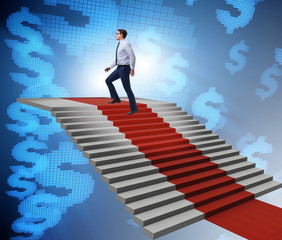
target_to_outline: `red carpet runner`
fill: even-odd
[[[131,140],[133,144],[139,147],[139,151],[145,153],[145,157],[151,160],[153,165],[159,168],[161,173],[167,176],[168,181],[175,184],[177,190],[185,194],[186,199],[196,204],[195,208],[204,213],[205,213],[206,219],[245,238],[257,240],[264,239],[278,240],[282,239],[282,209],[254,199],[254,194],[244,191],[244,186],[237,184],[234,179],[226,175],[225,171],[218,168],[218,165],[210,161],[209,157],[202,155],[201,151],[196,149],[195,145],[189,143],[188,139],[182,138],[182,134],[176,132],[174,128],[169,127],[169,123],[163,122],[163,118],[158,117],[146,104],[137,103],[140,112],[132,115],[124,114],[130,111],[129,104],[127,101],[123,101],[119,104],[108,104],[109,98],[64,98],[66,99],[94,105],[97,105],[104,115],[108,116],[108,120],[113,121],[113,125],[119,128],[120,132],[124,133],[126,137]]]

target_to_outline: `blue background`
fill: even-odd
[[[282,2],[272,0],[235,0],[181,0],[177,1],[163,0],[71,0],[11,1],[1,5],[1,50],[1,132],[2,138],[1,151],[2,155],[1,168],[1,237],[20,239],[150,239],[142,233],[142,228],[133,222],[133,216],[124,211],[124,207],[92,167],[48,112],[17,103],[16,97],[110,97],[104,80],[110,74],[103,71],[113,61],[116,45],[115,34],[118,28],[125,28],[128,32],[127,40],[132,44],[136,57],[136,76],[131,78],[131,84],[136,97],[174,102],[216,133],[244,155],[276,180],[282,182],[281,156],[282,152],[282,111],[281,107],[282,97],[281,81],[282,75]],[[159,239],[206,239],[229,240],[242,238],[204,220],[165,236]],[[278,190],[258,198],[281,208],[282,191]],[[121,96],[127,96],[118,80],[115,85]]]

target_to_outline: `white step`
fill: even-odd
[[[226,144],[220,144],[222,145],[207,146],[209,147],[197,148],[202,151],[203,155],[205,155],[211,153],[227,150],[232,149],[232,145]]]
[[[112,156],[98,157],[89,159],[89,163],[94,166],[98,166],[115,163],[124,162],[130,160],[139,159],[144,158],[145,154],[141,152],[137,151],[138,152],[132,152],[128,153],[118,154]]]
[[[108,127],[89,128],[78,129],[66,130],[66,134],[69,136],[83,136],[97,134],[115,133],[117,133],[119,132],[119,128],[117,127],[111,126],[113,127],[108,126]]]
[[[181,107],[177,107],[176,106],[172,107],[152,107],[151,106],[152,112],[158,113],[163,112],[180,111],[182,110]]]
[[[249,168],[251,169],[247,169],[239,172],[237,172],[227,175],[235,179],[236,182],[249,178],[255,176],[259,175],[264,173],[263,169],[257,168]]]
[[[107,183],[113,183],[117,182],[131,179],[143,176],[146,176],[155,173],[159,173],[159,168],[156,167],[151,165],[149,165],[147,166],[140,167],[138,168],[130,169],[112,173],[109,173],[102,176],[102,180]]]
[[[176,132],[183,132],[191,130],[204,129],[205,129],[205,126],[200,124],[195,124],[191,125],[187,125],[185,126],[174,127],[176,130]]]
[[[111,121],[105,120],[107,121],[100,121],[86,122],[68,123],[63,123],[61,124],[62,128],[67,130],[74,129],[89,128],[94,127],[92,128],[104,127],[108,127],[113,126],[113,122]]]
[[[144,234],[145,234],[152,239],[158,238],[169,233],[189,225],[204,219],[205,217],[204,213],[201,212],[195,209],[191,209],[176,215],[160,221],[149,225],[145,226],[143,230]]]
[[[234,155],[236,156],[226,157],[221,159],[215,160],[212,161],[217,164],[219,168],[241,162],[247,161],[247,157],[240,155]]]
[[[229,157],[237,155],[239,155],[239,151],[237,150],[235,150],[231,149],[233,150],[228,150],[212,153],[206,154],[206,156],[210,157],[211,161],[217,160],[220,159]]]
[[[115,193],[120,193],[126,191],[132,190],[138,188],[143,187],[154,184],[162,182],[167,181],[167,176],[164,175],[159,173],[156,173],[152,174],[140,177],[135,177],[137,178],[121,181],[114,183],[110,184],[109,189]]]
[[[142,159],[130,160],[122,162],[114,163],[95,167],[95,171],[100,174],[105,174],[114,172],[121,171],[134,168],[151,165],[151,160],[144,158],[140,158]]]
[[[232,173],[233,173],[255,167],[255,163],[249,161],[246,161],[242,162],[226,166],[220,168],[225,171],[226,171],[228,175]]]
[[[217,139],[219,138],[219,135],[217,134],[202,134],[204,135],[200,135],[185,137],[185,138],[189,139],[190,143],[193,144],[197,143],[198,142]]]
[[[199,121],[197,120],[192,119],[188,120],[182,120],[169,123],[169,126],[174,128],[177,127],[191,125],[199,124]]]
[[[165,181],[165,182],[160,183],[149,186],[143,187],[136,189],[124,192],[121,193],[117,195],[117,200],[125,204],[143,199],[157,195],[163,193],[168,192],[172,190],[175,190],[176,186],[173,184],[169,182]]]
[[[187,115],[187,112],[185,111],[173,111],[171,112],[161,112],[157,113],[158,117],[163,117],[172,116]]]
[[[76,136],[72,137],[72,142],[76,143],[76,144],[80,143],[93,142],[99,141],[112,140],[118,140],[125,139],[125,134],[118,132],[113,132],[115,133],[110,133],[96,134],[92,135]]]
[[[247,191],[252,193],[255,194],[255,198],[256,198],[263,195],[275,190],[282,188],[282,183],[274,181],[271,181],[264,183],[254,187],[248,189]]]
[[[172,191],[167,192],[151,197],[130,203],[125,205],[125,210],[130,213],[133,214],[137,214],[146,211],[177,201],[185,198],[184,194],[176,190],[172,190]]]
[[[98,149],[107,148],[119,146],[132,145],[132,141],[126,138],[121,138],[123,139],[106,140],[93,142],[80,143],[77,145],[79,150],[85,151],[83,150]]]
[[[197,129],[199,130],[194,130],[179,132],[180,133],[181,133],[183,137],[188,137],[202,135],[209,134],[213,131],[205,129],[204,129]]]
[[[257,186],[266,182],[272,181],[273,179],[273,177],[266,174],[262,174],[252,177],[236,182],[239,184],[245,186],[245,189],[248,190],[250,188]]]
[[[211,146],[223,144],[225,144],[225,140],[221,139],[213,139],[211,140],[206,140],[193,143],[196,147],[197,149],[206,147]]]
[[[56,120],[57,122],[62,123],[68,123],[83,122],[100,121],[107,121],[107,116],[103,115],[98,115],[96,116],[79,116],[63,117],[57,117]]]
[[[102,115],[102,111],[98,110],[78,110],[74,111],[52,111],[52,116],[56,117],[60,117],[77,116],[97,116]]]
[[[170,116],[162,117],[164,122],[168,122],[169,123],[173,122],[178,121],[190,120],[194,118],[190,115],[177,115],[179,116],[175,115],[177,116]]]
[[[98,157],[109,156],[111,155],[125,153],[134,152],[138,151],[138,147],[134,145],[127,145],[123,146],[111,147],[101,149],[87,150],[83,152],[83,155],[88,158],[93,158]]]
[[[185,199],[178,201],[150,210],[138,214],[134,216],[134,221],[140,225],[145,226],[162,220],[173,216],[194,208],[194,203],[191,202]]]

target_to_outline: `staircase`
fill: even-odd
[[[125,204],[125,210],[134,215],[134,221],[143,227],[144,233],[152,239],[157,238],[183,227],[201,220],[282,187],[282,183],[274,182],[272,176],[266,175],[262,169],[256,168],[254,163],[250,162],[230,145],[202,125],[190,115],[175,104],[144,99],[136,99],[139,112],[132,115],[125,115],[130,109],[125,97],[121,104],[107,104],[108,98],[71,98],[54,100],[37,103],[35,99],[18,99],[19,102],[49,110],[65,130],[67,135],[71,136],[72,140],[89,160],[90,164],[94,166],[96,172],[102,175],[102,180],[109,184],[110,190],[117,194],[117,200]]]

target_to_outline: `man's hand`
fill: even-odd
[[[111,69],[108,67],[104,69],[106,70],[105,71],[107,72]]]
[[[132,69],[130,73],[132,77],[135,75],[135,71]]]

